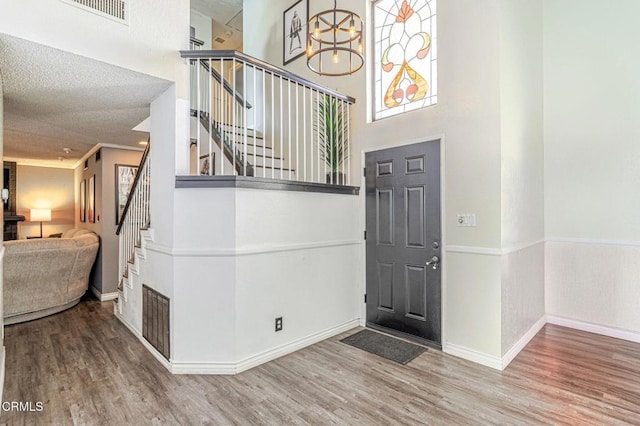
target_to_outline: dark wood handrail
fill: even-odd
[[[144,151],[138,168],[138,172],[135,177],[126,203],[119,221],[116,231],[116,235],[119,235],[121,231],[133,198],[133,194],[134,194],[137,187],[142,174],[141,172],[149,154],[150,148],[150,139],[148,139],[147,145]]]
[[[181,57],[187,59],[231,59],[235,58],[252,65],[262,68],[267,72],[314,89],[330,95],[338,99],[343,100],[351,104],[355,104],[355,98],[344,95],[333,90],[296,75],[290,72],[272,65],[268,63],[240,52],[232,50],[190,50],[188,51],[180,51]]]

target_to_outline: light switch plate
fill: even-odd
[[[475,214],[458,214],[457,217],[457,226],[462,227],[475,227],[476,225],[476,218]]]

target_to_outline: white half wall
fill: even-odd
[[[545,245],[542,241],[531,246],[502,256],[502,334],[501,338],[502,344],[502,357],[539,321],[545,316]]]
[[[637,305],[640,297],[640,245],[609,244],[605,242],[591,241],[573,242],[572,241],[547,241],[546,248],[546,306],[547,314],[593,324],[636,332],[640,332],[640,310]]]
[[[174,247],[168,250],[174,266],[172,368],[175,372],[233,374],[359,325],[361,296],[358,277],[362,275],[361,232],[356,226],[358,197],[351,195],[227,188],[176,189],[176,230]],[[282,316],[284,321],[283,331],[275,333],[275,318]],[[148,251],[158,249],[149,244]]]

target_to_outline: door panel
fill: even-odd
[[[440,224],[440,141],[432,141],[413,145],[382,150],[366,154],[366,201],[368,238],[366,246],[367,280],[367,324],[409,334],[429,341],[439,347],[441,340],[441,278],[440,265],[425,265],[434,256],[441,257]]]
[[[393,293],[394,265],[391,263],[378,262],[378,299],[379,303],[377,307],[393,311],[394,304],[393,301]]]
[[[405,235],[407,247],[425,249],[425,190],[424,186],[417,187],[407,187],[405,190],[405,216],[406,220]]]
[[[380,190],[377,190],[377,236],[378,244],[393,245],[394,241],[394,198],[393,189],[386,189]]]

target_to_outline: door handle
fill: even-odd
[[[436,270],[438,267],[440,262],[440,258],[438,256],[434,255],[430,260],[426,262],[426,266],[431,265],[433,270]]]

